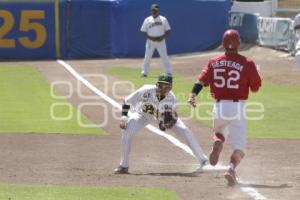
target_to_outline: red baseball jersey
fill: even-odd
[[[226,100],[247,100],[250,88],[254,92],[258,91],[261,85],[261,79],[259,75],[254,62],[250,59],[246,57],[236,53],[224,53],[226,54],[210,59],[209,61],[199,76],[198,79],[204,83],[204,86],[210,86],[211,94],[215,99]]]

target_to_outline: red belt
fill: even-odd
[[[237,102],[239,102],[239,99],[228,99],[230,100],[226,99],[216,99],[216,102],[219,102],[223,100]]]

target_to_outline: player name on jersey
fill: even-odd
[[[151,28],[155,26],[162,26],[163,25],[161,21],[155,21],[155,22],[150,24],[149,27],[150,28]]]
[[[221,61],[216,61],[212,63],[212,67],[215,68],[224,67],[228,67],[233,68],[239,71],[242,71],[244,66],[237,62],[229,60],[219,60]]]

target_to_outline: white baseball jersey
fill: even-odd
[[[154,37],[158,37],[164,35],[166,31],[170,30],[171,29],[167,19],[163,16],[160,15],[155,18],[152,16],[147,17],[144,21],[142,26],[140,30],[143,32],[146,32],[149,36]]]
[[[169,59],[168,57],[166,43],[164,38],[162,41],[153,41],[147,38],[145,52],[145,56],[143,66],[141,73],[141,74],[146,75],[149,73],[150,63],[151,58],[156,48],[163,62],[164,70],[165,68],[165,73],[170,74],[172,74],[172,72]],[[160,15],[155,18],[152,16],[147,17],[144,21],[142,26],[140,30],[143,32],[147,33],[149,36],[154,37],[159,37],[164,35],[166,31],[170,30],[170,26],[167,19]]]
[[[162,113],[166,110],[171,110],[175,111],[176,109],[176,101],[177,103],[176,97],[172,91],[171,91],[167,94],[165,98],[160,101],[158,99],[156,95],[156,85],[145,85],[125,98],[124,102],[131,107],[132,110],[144,116],[144,117],[151,118],[159,120]]]

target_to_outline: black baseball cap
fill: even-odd
[[[172,84],[173,79],[171,75],[164,73],[160,74],[158,77],[158,81],[156,82],[161,83],[168,84]]]
[[[151,6],[151,10],[159,10],[159,5],[157,4],[152,4]]]

